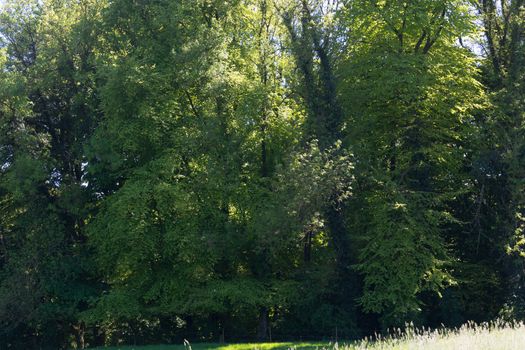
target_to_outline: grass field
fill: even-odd
[[[131,346],[125,347],[101,348],[96,349],[117,350],[201,350],[207,349],[222,350],[286,350],[290,349],[305,350],[362,350],[366,349],[375,350],[521,350],[525,349],[525,325],[521,324],[510,325],[501,323],[491,325],[487,324],[480,325],[468,324],[456,330],[438,330],[432,331],[412,330],[402,334],[372,341],[366,339],[361,341],[349,344],[311,343],[275,343],[253,344],[233,344],[229,345],[219,344],[193,344],[189,346],[179,345],[164,345],[135,347]]]
[[[315,342],[306,343],[290,342],[283,342],[281,343],[262,343],[226,344],[196,343],[189,346],[179,345],[161,345],[136,347],[132,346],[104,348],[96,348],[96,350],[175,350],[200,350],[208,349],[215,350],[282,350],[295,349],[299,350],[330,349],[332,348],[329,343]]]

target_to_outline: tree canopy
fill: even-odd
[[[525,2],[521,0],[194,0],[4,0],[0,9],[0,348],[81,348],[97,345],[167,343],[187,339],[207,341],[290,339],[306,336],[356,338],[410,322],[423,326],[457,326],[469,320],[525,319]]]

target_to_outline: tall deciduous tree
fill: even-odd
[[[524,154],[525,146],[524,142],[525,92],[523,81],[525,74],[525,2],[510,0],[500,1],[485,0],[474,2],[483,24],[483,39],[480,44],[486,55],[486,61],[484,67],[484,76],[487,88],[491,93],[491,98],[497,110],[483,121],[483,133],[487,142],[481,145],[479,155],[480,169],[478,173],[479,211],[485,213],[482,217],[484,225],[478,225],[478,230],[485,230],[484,226],[492,226],[493,237],[488,237],[480,235],[480,239],[496,239],[498,248],[495,253],[504,264],[504,279],[508,287],[506,291],[509,309],[514,316],[524,317],[522,310],[524,303],[523,284],[525,280],[523,258],[524,208],[525,204],[524,191],[525,163]]]
[[[95,75],[95,60],[98,41],[94,22],[101,5],[95,1],[69,2],[14,1],[5,3],[0,22],[1,38],[3,44],[2,89],[2,160],[1,186],[5,205],[5,211],[2,236],[6,249],[3,259],[0,312],[3,326],[21,342],[31,339],[33,347],[41,343],[58,346],[72,334],[76,335],[78,344],[83,345],[84,327],[78,316],[87,306],[87,299],[93,295],[98,286],[88,273],[89,255],[85,247],[85,221],[89,213],[93,196],[85,187],[83,142],[91,135],[99,117],[97,110],[98,100],[94,93]]]
[[[356,154],[358,181],[361,190],[356,199],[352,226],[358,233],[355,238],[360,247],[358,269],[364,277],[363,295],[360,299],[364,310],[382,314],[383,325],[401,324],[408,319],[413,319],[423,306],[421,297],[428,291],[439,293],[453,282],[446,265],[454,260],[447,248],[446,232],[455,221],[455,213],[451,202],[469,188],[462,170],[465,166],[465,156],[470,152],[469,137],[472,133],[473,113],[481,107],[483,93],[476,79],[476,70],[473,58],[468,52],[455,44],[456,39],[468,33],[471,28],[468,4],[462,1],[418,1],[412,2],[350,1],[342,19],[349,25],[347,40],[352,44],[338,72],[342,79],[340,93],[348,112],[349,141]],[[454,229],[461,230],[461,224]]]

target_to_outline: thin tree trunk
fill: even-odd
[[[268,339],[268,331],[269,319],[268,310],[265,306],[260,309],[259,315],[259,319],[257,331],[257,340],[263,342],[267,341]]]

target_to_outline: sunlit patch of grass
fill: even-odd
[[[127,346],[103,348],[97,348],[91,350],[173,350],[202,350],[206,349],[215,350],[286,350],[290,349],[305,350],[328,349],[333,347],[327,342],[280,342],[278,343],[253,343],[231,344],[201,343],[190,344],[185,346],[183,345],[166,345],[144,346]]]
[[[350,350],[362,350],[366,349],[375,350],[473,350],[520,350],[525,349],[525,325],[522,323],[506,323],[499,321],[491,323],[486,323],[478,325],[474,323],[468,323],[458,329],[418,330],[410,326],[406,332],[396,331],[397,335],[390,336],[383,339],[377,339],[372,341],[364,340],[355,344],[347,346],[339,347],[339,349]]]

